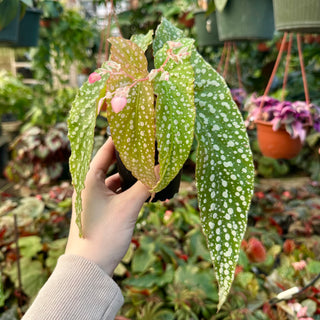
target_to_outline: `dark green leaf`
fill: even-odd
[[[169,61],[164,68],[164,72],[169,72],[169,81],[161,80],[159,75],[155,80],[155,93],[157,94],[156,117],[156,134],[159,154],[160,174],[160,179],[152,192],[158,192],[167,186],[179,172],[189,155],[193,139],[195,112],[193,86],[194,88],[194,73],[188,57],[178,63],[172,60]],[[167,57],[168,44],[166,44],[162,49],[157,52],[155,59],[155,67],[160,69]],[[190,53],[193,42],[191,39],[182,39],[178,41],[184,45],[176,50],[180,50],[187,49]]]

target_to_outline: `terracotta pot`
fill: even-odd
[[[257,129],[257,137],[261,152],[265,156],[270,157],[276,159],[289,159],[293,158],[298,155],[302,147],[302,143],[299,137],[297,138],[292,138],[289,134],[284,127],[276,131],[272,130],[272,123],[263,121],[257,119],[255,122]]]

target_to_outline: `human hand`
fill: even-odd
[[[90,164],[90,168],[86,177],[85,188],[82,192],[82,197],[83,209],[82,216],[83,238],[79,238],[79,230],[75,221],[75,210],[74,206],[75,192],[73,196],[73,210],[68,241],[65,253],[78,255],[94,262],[104,270],[108,275],[112,276],[114,270],[121,260],[127,251],[130,243],[137,218],[140,210],[145,201],[150,195],[147,187],[138,181],[129,189],[121,193],[115,193],[121,187],[121,182],[119,173],[105,179],[109,167],[115,160],[115,149],[111,137],[107,142],[102,146]]]

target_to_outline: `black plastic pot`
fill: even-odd
[[[264,40],[272,39],[274,32],[274,21],[272,0],[229,0],[222,12],[217,11],[217,22],[219,38],[222,41],[237,41],[243,40],[247,41]]]
[[[6,47],[12,45],[12,44],[17,42],[18,38],[19,28],[20,6],[15,17],[7,26],[0,31],[0,46],[4,46]]]
[[[171,199],[179,190],[181,178],[181,169],[180,171],[177,175],[169,184],[166,188],[157,193],[156,194],[152,201],[152,202],[159,201],[157,200],[163,201],[169,199]],[[137,180],[132,174],[124,165],[121,160],[118,152],[116,150],[116,154],[118,171],[120,175],[123,180],[122,186],[122,191],[124,191],[130,188]],[[157,158],[158,156],[156,152],[156,159],[155,164],[158,164]]]
[[[13,46],[18,47],[32,47],[37,46],[39,37],[40,16],[41,16],[42,11],[34,8],[27,8],[25,14],[23,18],[20,22],[19,27],[18,40],[16,44]]]
[[[211,13],[208,17],[205,10],[200,10],[196,12],[195,11],[194,17],[195,15],[195,21],[197,40],[198,46],[220,46],[224,43],[220,41],[218,35],[217,23],[216,16],[216,12]]]

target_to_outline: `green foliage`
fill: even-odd
[[[20,78],[12,75],[7,72],[2,70],[0,73],[0,116],[6,113],[11,113],[17,116],[20,120],[24,119],[26,113],[29,109],[32,103],[33,97],[31,88],[27,86],[22,82]]]
[[[129,39],[133,35],[138,33],[145,34],[151,29],[155,30],[160,23],[163,17],[173,22],[180,22],[180,18],[186,13],[192,14],[193,9],[196,7],[196,2],[192,0],[175,0],[171,1],[163,0],[158,0],[154,1],[148,0],[142,0],[138,2],[138,7],[132,10],[125,11],[118,14],[119,23],[123,37]],[[186,28],[185,32],[186,34],[190,33],[190,28]],[[180,27],[184,26],[181,22]]]
[[[95,44],[95,40],[98,36],[97,31],[92,21],[88,20],[75,10],[65,9],[58,19],[52,20],[49,26],[40,29],[40,35],[38,47],[32,50],[32,69],[34,70],[36,78],[52,86],[54,77],[63,83],[69,80],[61,77],[61,72],[68,73],[72,64],[76,62],[79,68],[92,66],[92,51]],[[53,70],[59,70],[59,72],[53,73]],[[53,62],[54,68],[51,67]]]
[[[22,129],[23,132],[29,128],[29,127],[36,126],[46,130],[48,130],[53,126],[61,122],[66,122],[71,104],[75,97],[76,93],[76,89],[68,87],[58,89],[54,90],[47,90],[41,86],[36,86],[33,91],[33,102],[32,104],[24,116],[24,121],[25,123]]]

